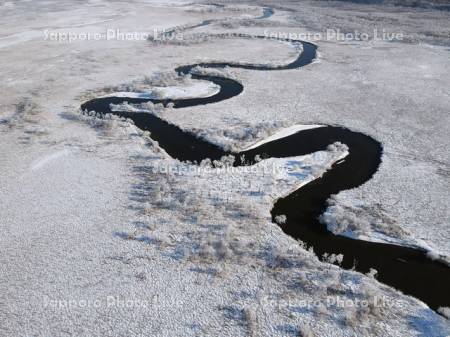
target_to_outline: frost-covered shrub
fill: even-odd
[[[328,309],[323,303],[319,303],[319,304],[315,306],[315,313],[320,316],[325,316],[329,314]]]
[[[154,232],[153,235],[154,240],[158,242],[160,245],[164,246],[168,246],[172,245],[172,240],[171,236],[167,233],[159,231],[160,232]]]
[[[332,196],[328,201],[328,209],[319,217],[319,221],[327,226],[330,231],[336,234],[351,233],[358,235],[367,235],[373,232],[381,233],[397,238],[403,238],[409,236],[408,233],[395,224],[395,220],[390,217],[381,209],[381,205],[376,204],[371,206],[359,205],[354,202],[345,203],[338,200],[336,196]]]
[[[247,324],[247,327],[249,336],[255,337],[257,336],[257,332],[258,326],[257,317],[256,313],[254,309],[250,307],[245,307],[243,311],[244,315],[244,318]]]
[[[123,102],[118,104],[110,104],[110,107],[111,111],[116,112],[122,111],[125,112],[134,112],[138,111],[138,110],[135,105],[131,104],[130,104],[126,101]]]
[[[148,101],[143,103],[135,104],[131,104],[126,101],[123,102],[119,104],[110,104],[110,107],[111,111],[116,112],[125,112],[129,113],[146,112],[155,114],[159,114],[164,110],[164,106],[160,103],[155,104],[151,101]]]
[[[200,66],[196,66],[191,70],[191,74],[207,76],[223,77],[226,78],[236,79],[235,77],[229,68],[230,67],[220,68],[205,68]]]
[[[357,313],[355,308],[349,307],[344,311],[344,324],[349,327],[354,328],[358,326],[359,324],[358,318],[357,317]]]
[[[227,226],[222,235],[214,235],[210,233],[200,246],[198,256],[202,258],[204,262],[213,263],[226,260],[231,257],[232,251],[230,248],[230,227]],[[209,213],[209,209],[207,212]]]
[[[30,123],[35,124],[39,122],[39,120],[37,116],[40,112],[39,107],[30,97],[23,97],[16,105],[14,114],[10,117],[0,120],[0,124],[5,125],[10,128],[21,126],[26,123]]]
[[[314,337],[314,334],[310,326],[306,324],[303,324],[299,326],[299,336],[302,337]]]
[[[293,265],[294,261],[290,255],[286,252],[281,250],[277,245],[269,247],[268,252],[266,259],[267,261],[266,265],[271,269],[288,268]]]
[[[347,145],[340,142],[335,142],[335,143],[328,145],[327,148],[328,151],[333,151],[331,152],[338,153],[348,151],[349,149]]]
[[[297,279],[298,286],[299,285],[303,287],[306,286],[309,282],[307,275],[304,271],[300,271],[298,274]]]
[[[307,251],[308,249],[308,247],[306,243],[300,239],[298,239],[296,240],[299,246],[300,247],[304,250]]]
[[[153,102],[149,101],[145,102],[138,105],[139,109],[144,110],[148,112],[156,114],[160,114],[164,109],[164,108],[163,104],[159,103],[155,104]]]
[[[212,261],[215,255],[215,252],[213,246],[210,244],[205,244],[201,245],[198,255],[202,258],[208,261]]]
[[[365,274],[368,276],[372,278],[376,278],[376,277],[378,273],[378,271],[376,269],[372,268],[370,268],[369,272]]]
[[[322,257],[322,260],[331,264],[336,264],[340,265],[343,261],[344,256],[342,255],[344,254],[332,254],[324,253]]]
[[[191,80],[191,74],[179,74],[173,70],[172,71],[158,72],[133,81],[128,83],[123,83],[119,85],[105,87],[94,95],[97,96],[103,94],[112,94],[116,92],[136,92],[140,93],[145,92],[151,92],[151,94],[155,99],[162,98],[164,91],[157,87],[180,86],[189,84]]]
[[[200,162],[200,166],[203,167],[210,167],[208,168],[212,167],[212,162],[210,158],[206,158],[208,159],[205,159]]]
[[[215,251],[216,251],[216,255],[219,260],[223,260],[226,259],[229,255],[229,251],[230,253],[228,246],[228,242],[221,240],[217,240],[214,245]]]
[[[143,214],[147,215],[151,215],[153,211],[153,208],[151,203],[147,202],[144,205],[142,210]],[[158,194],[158,203],[161,197]],[[155,199],[154,203],[156,201]]]
[[[257,220],[261,219],[261,214],[259,210],[252,204],[244,204],[241,202],[235,202],[228,205],[228,208],[235,217],[250,220]]]
[[[38,109],[38,105],[28,97],[24,97],[26,98],[21,99],[17,105],[16,106],[15,113],[19,115],[34,114],[36,114]]]
[[[358,317],[360,321],[370,320],[374,318],[382,318],[382,307],[377,305],[376,299],[381,297],[378,289],[373,286],[374,285],[365,284],[362,288],[362,294],[365,298],[367,305],[361,305],[358,311]]]
[[[153,87],[163,87],[174,86],[182,84],[186,84],[191,78],[190,74],[181,75],[174,71],[167,71],[165,72],[157,72],[149,76],[145,76],[142,82],[145,85]]]
[[[324,289],[324,293],[329,294],[345,294],[345,286],[342,281],[340,272],[339,272],[335,269],[331,269],[324,275],[323,279],[323,283],[320,285],[325,288]]]
[[[125,129],[131,126],[133,123],[131,120],[120,117],[113,114],[104,114],[98,113],[94,111],[82,111],[79,117],[80,120],[87,123],[92,127],[101,132],[109,135],[114,134],[110,131],[114,130],[116,131],[121,129]]]
[[[231,120],[226,119],[229,126],[227,130],[214,129],[207,132],[203,130],[195,130],[196,133],[202,138],[210,142],[220,146],[226,150],[238,152],[242,150],[242,148],[262,139],[266,138],[271,135],[277,130],[285,126],[282,122],[277,122],[249,123],[236,118],[230,119]],[[261,160],[261,156],[258,156],[249,160],[251,161],[257,162]]]
[[[279,215],[275,216],[275,219],[276,223],[282,225],[280,224],[285,224],[287,220],[287,219],[286,215]]]
[[[232,167],[235,161],[235,156],[230,154],[231,155],[222,156],[220,160],[215,160],[213,161],[213,165],[215,168]]]

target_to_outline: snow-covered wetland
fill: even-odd
[[[1,3],[0,53],[3,95],[0,99],[0,173],[1,283],[0,335],[11,336],[435,336],[450,336],[448,274],[450,250],[448,158],[449,94],[449,13],[429,4],[406,8],[395,4],[357,4],[346,2],[225,2],[145,1],[111,2],[101,1],[22,1]],[[385,39],[332,39],[329,27],[338,31],[383,32]],[[344,242],[337,250],[323,233]],[[331,179],[336,188],[321,192]],[[296,227],[301,223],[311,230],[309,234]],[[321,191],[319,209],[314,191]],[[311,42],[286,41],[286,36]],[[417,293],[403,286],[409,281]],[[383,251],[371,249],[388,243]],[[385,41],[396,34],[399,40]]]

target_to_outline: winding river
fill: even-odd
[[[208,158],[213,160],[229,154],[235,155],[237,159],[235,166],[243,165],[239,158],[242,154],[247,158],[254,158],[257,154],[264,158],[273,157],[279,158],[303,155],[326,149],[328,145],[338,142],[346,144],[349,149],[349,155],[337,163],[321,177],[303,186],[284,198],[277,200],[271,212],[273,220],[277,215],[287,215],[287,221],[280,226],[284,232],[314,248],[314,252],[320,257],[325,253],[343,254],[344,258],[341,267],[367,273],[372,267],[378,271],[378,280],[421,300],[434,309],[445,306],[450,307],[450,294],[448,290],[450,283],[450,268],[442,262],[429,260],[425,251],[389,244],[377,243],[359,240],[332,234],[317,218],[327,209],[327,198],[344,190],[355,188],[365,183],[375,174],[380,164],[383,149],[380,143],[367,135],[338,126],[326,126],[302,131],[261,145],[250,150],[232,154],[150,113],[133,113],[112,111],[109,104],[119,104],[125,101],[129,103],[141,103],[149,101],[165,104],[174,103],[174,109],[221,102],[240,94],[243,90],[243,85],[233,79],[217,76],[192,74],[193,79],[212,81],[221,88],[214,96],[175,100],[166,100],[115,97],[105,97],[94,99],[81,105],[81,110],[111,113],[132,119],[138,128],[150,131],[152,137],[171,157],[184,161],[201,161]],[[299,68],[308,65],[315,59],[317,47],[313,44],[301,41],[290,41],[303,47],[296,60],[286,65],[278,66],[270,66],[220,62],[192,64],[175,68],[179,74],[191,73],[192,69],[199,65],[205,68],[240,68],[258,71],[280,71]],[[273,10],[265,7],[264,14],[259,19],[267,18],[273,14]],[[250,36],[239,34],[238,38],[250,38]],[[208,24],[212,21],[203,21],[201,25]]]

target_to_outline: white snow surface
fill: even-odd
[[[207,60],[283,63],[293,58],[293,48],[271,41],[204,41],[183,45],[153,45],[144,41],[77,41],[67,45],[28,33],[47,29],[100,32],[110,27],[139,32],[188,25],[213,18],[258,16],[262,9],[254,4],[228,4],[225,8],[182,1],[10,1],[0,6],[0,36],[6,37],[0,56],[1,95],[0,100],[0,252],[0,336],[293,336],[308,332],[313,336],[450,336],[450,322],[414,299],[361,274],[321,262],[300,243],[284,234],[271,220],[270,209],[276,199],[320,175],[347,153],[339,147],[301,157],[265,160],[252,167],[256,171],[217,169],[182,163],[167,156],[149,136],[128,122],[114,117],[102,120],[78,114],[79,105],[107,87],[115,87],[182,64]],[[366,212],[369,219],[393,238],[423,241],[436,251],[449,255],[447,218],[448,168],[446,126],[448,106],[448,51],[444,47],[398,43],[346,44],[318,41],[322,61],[300,70],[267,72],[232,70],[246,88],[242,95],[217,104],[163,112],[160,117],[225,147],[245,148],[293,125],[340,124],[372,135],[384,143],[383,165],[373,180],[356,190],[343,192],[334,198],[346,215]],[[269,24],[283,30],[298,29],[297,12],[306,11],[312,21],[329,9],[316,7],[312,2],[282,4],[296,7],[294,12],[279,10]],[[362,308],[332,304],[336,299],[373,301],[382,298],[386,306]],[[261,34],[266,27],[247,24],[238,31]],[[200,29],[213,33],[233,30],[214,25]],[[350,18],[344,22],[354,22],[352,5],[346,5]],[[372,237],[373,227],[359,232]],[[320,22],[334,21],[332,17],[320,16]],[[394,17],[401,23],[401,14],[390,13]],[[420,22],[425,13],[414,18]]]

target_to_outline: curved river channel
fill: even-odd
[[[141,129],[150,131],[152,137],[171,157],[184,161],[201,161],[208,158],[215,160],[232,153],[237,159],[234,166],[244,165],[239,159],[243,154],[247,158],[254,158],[257,154],[264,158],[274,157],[278,158],[304,155],[326,149],[328,145],[338,142],[346,144],[349,149],[349,155],[337,163],[321,177],[303,186],[284,198],[277,200],[271,212],[273,220],[277,215],[287,215],[287,221],[280,225],[284,232],[314,248],[314,252],[320,257],[325,253],[344,254],[342,268],[355,270],[365,273],[374,267],[378,272],[377,280],[424,301],[430,308],[450,307],[450,268],[442,262],[429,260],[425,251],[396,245],[364,241],[332,234],[317,218],[327,209],[327,200],[331,195],[360,186],[372,177],[380,165],[383,149],[380,143],[367,135],[337,126],[326,126],[301,131],[283,138],[266,143],[247,151],[231,153],[149,113],[132,113],[112,111],[109,104],[152,102],[166,104],[173,103],[175,108],[181,108],[220,102],[240,94],[243,90],[243,84],[231,79],[217,76],[191,74],[193,79],[211,81],[220,87],[220,91],[211,97],[171,100],[113,97],[96,98],[83,104],[80,109],[102,113],[111,113],[129,118]],[[179,67],[175,70],[180,74],[190,73],[197,65],[206,68],[222,68],[226,67],[241,68],[258,71],[281,71],[300,68],[309,64],[316,58],[317,47],[313,44],[301,41],[288,41],[303,47],[296,60],[289,64],[281,66],[267,66],[232,63],[199,63]],[[273,14],[273,10],[266,8],[261,19],[266,18]],[[251,37],[240,33],[237,37],[246,38]],[[201,25],[209,24],[210,20],[205,22]],[[253,163],[246,162],[245,166]]]

